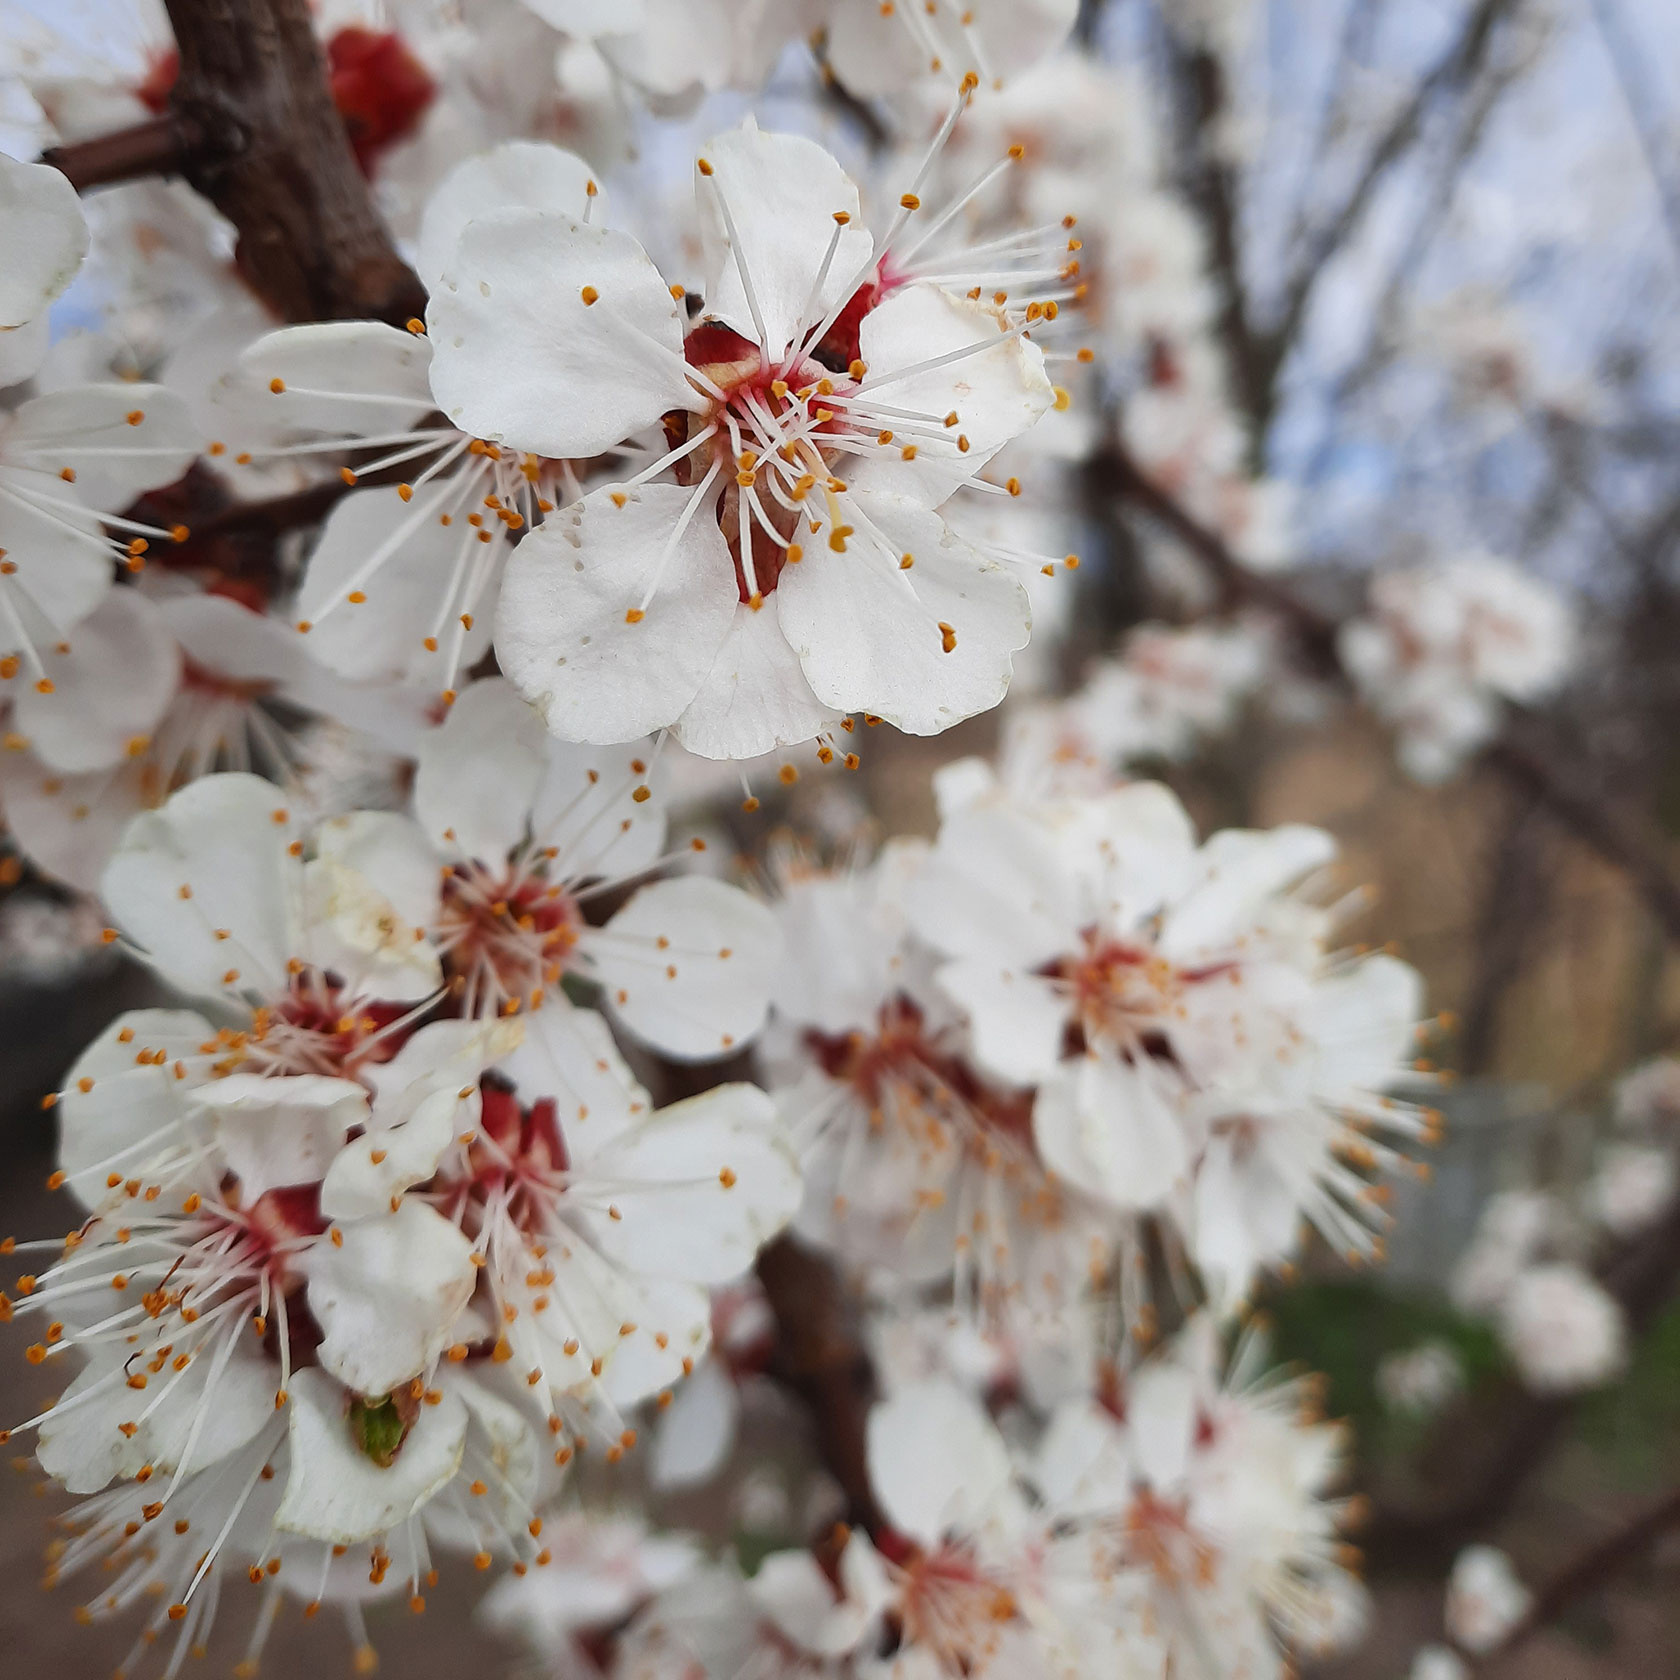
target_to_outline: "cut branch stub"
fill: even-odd
[[[188,181],[238,229],[238,261],[244,279],[276,314],[287,321],[369,318],[400,324],[425,312],[426,294],[418,279],[394,248],[359,168],[332,98],[325,64],[306,0],[165,0],[179,48],[180,70],[171,95],[172,113],[200,139],[182,169]]]

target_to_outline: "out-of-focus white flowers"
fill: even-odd
[[[1460,1552],[1455,1560],[1448,1587],[1445,1615],[1447,1631],[1460,1647],[1473,1654],[1482,1654],[1496,1647],[1528,1610],[1533,1597],[1520,1580],[1508,1555],[1488,1545],[1473,1545]]]
[[[1599,1386],[1613,1379],[1626,1363],[1627,1329],[1621,1306],[1581,1268],[1560,1262],[1530,1266],[1519,1274],[1502,1300],[1497,1321],[1501,1337],[1526,1384],[1541,1393],[1568,1393]]]
[[[1409,1349],[1385,1355],[1378,1366],[1376,1376],[1377,1391],[1386,1406],[1403,1415],[1426,1417],[1435,1413],[1464,1386],[1464,1372],[1462,1364],[1452,1349],[1444,1342],[1430,1341]]]
[[[1288,1258],[1305,1219],[1358,1259],[1377,1253],[1382,1214],[1371,1176],[1402,1161],[1390,1139],[1429,1136],[1433,1121],[1380,1092],[1403,1075],[1420,1003],[1415,973],[1388,956],[1330,960],[1334,918],[1299,887],[1333,856],[1328,836],[1302,829],[1218,834],[1199,847],[1185,812],[1163,786],[1140,783],[1101,795],[1038,800],[1012,794],[974,763],[941,774],[946,815],[931,853],[905,847],[884,855],[869,874],[792,880],[781,905],[788,965],[776,988],[771,1080],[804,1154],[808,1179],[803,1229],[856,1261],[894,1269],[909,1283],[954,1275],[959,1297],[994,1317],[1068,1312],[1125,1251],[1137,1216],[1164,1215],[1217,1300],[1240,1300],[1262,1267]]]
[[[1448,1287],[1455,1306],[1469,1314],[1487,1314],[1498,1308],[1521,1271],[1535,1259],[1552,1236],[1564,1227],[1563,1209],[1547,1192],[1526,1190],[1510,1190],[1496,1193],[1483,1205],[1472,1240],[1456,1264]]]
[[[1615,1107],[1617,1120],[1627,1127],[1654,1132],[1673,1127],[1680,1119],[1680,1058],[1654,1058],[1620,1078],[1615,1090]]]
[[[1461,1657],[1455,1652],[1443,1646],[1427,1646],[1418,1650],[1409,1673],[1409,1680],[1468,1680],[1469,1670]]]
[[[1500,723],[1501,702],[1529,703],[1545,698],[1567,681],[1578,647],[1570,603],[1559,593],[1506,561],[1478,554],[1442,564],[1381,573],[1370,586],[1370,615],[1345,625],[1338,644],[1346,670],[1368,702],[1397,731],[1400,760],[1410,775],[1424,782],[1442,781],[1492,738]]]
[[[1657,1146],[1623,1143],[1610,1146],[1602,1155],[1586,1193],[1591,1210],[1607,1232],[1618,1238],[1632,1237],[1660,1220],[1674,1202],[1677,1185],[1676,1163],[1671,1150]]]

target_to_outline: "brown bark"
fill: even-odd
[[[170,113],[105,135],[45,150],[40,161],[59,169],[79,192],[141,178],[184,175],[202,149],[205,137],[190,118]]]
[[[183,167],[185,178],[236,226],[241,274],[268,306],[286,321],[375,318],[399,324],[425,312],[425,290],[393,246],[357,164],[331,95],[325,65],[306,0],[165,0],[180,53],[180,72],[171,95],[172,116],[200,138]]]
[[[758,1256],[757,1273],[776,1319],[777,1335],[771,1373],[807,1404],[824,1464],[846,1493],[848,1522],[877,1533],[884,1522],[872,1490],[867,1467],[867,1420],[875,1395],[874,1375],[857,1326],[857,1307],[831,1263],[787,1236],[771,1244]]]

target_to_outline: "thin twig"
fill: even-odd
[[[1630,877],[1672,940],[1680,944],[1680,882],[1674,875],[1669,846],[1610,798],[1589,765],[1572,762],[1560,743],[1545,736],[1539,719],[1512,711],[1504,734],[1481,754],[1480,762],[1533,795],[1564,826]],[[1276,614],[1293,635],[1309,666],[1321,675],[1345,681],[1336,652],[1339,621],[1303,599],[1280,578],[1248,569],[1233,555],[1221,537],[1187,512],[1174,498],[1149,479],[1119,444],[1111,444],[1106,463],[1116,493],[1154,517],[1210,568],[1229,600],[1259,606]]]
[[[1331,257],[1342,247],[1362,220],[1389,171],[1417,138],[1429,109],[1438,96],[1469,85],[1486,59],[1497,22],[1517,4],[1517,0],[1478,0],[1456,41],[1423,78],[1374,146],[1359,179],[1337,212],[1302,241],[1304,248],[1285,290],[1285,301],[1277,324],[1260,347],[1267,385],[1275,384],[1276,376],[1296,338],[1317,283]]]
[[[189,116],[167,113],[107,134],[51,148],[42,153],[40,161],[60,170],[79,191],[146,178],[184,176],[202,156],[206,136]]]
[[[1535,1595],[1529,1609],[1496,1646],[1475,1659],[1477,1666],[1486,1666],[1512,1653],[1542,1628],[1552,1623],[1570,1603],[1610,1581],[1623,1567],[1637,1560],[1665,1533],[1680,1525],[1680,1487],[1648,1507],[1620,1528],[1591,1545],[1555,1575]]]

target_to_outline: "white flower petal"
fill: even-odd
[[[432,1177],[447,1150],[459,1135],[474,1130],[479,1116],[479,1094],[475,1085],[467,1098],[460,1098],[459,1088],[430,1091],[399,1124],[373,1128],[343,1147],[324,1170],[319,1202],[323,1216],[332,1220],[353,1220],[385,1215],[404,1191]]]
[[[755,1086],[736,1082],[658,1110],[591,1160],[589,1173],[610,1183],[615,1218],[603,1208],[585,1213],[586,1224],[599,1251],[630,1269],[702,1283],[721,1284],[745,1273],[761,1247],[785,1227],[800,1204],[801,1180],[791,1149],[781,1135],[771,1099]]]
[[[395,812],[357,812],[321,823],[316,835],[317,855],[305,868],[305,892],[311,931],[310,959],[317,967],[338,974],[353,991],[397,1001],[415,1001],[437,990],[442,982],[441,960],[424,931],[435,916],[439,897],[438,862],[416,823]]]
[[[214,1030],[197,1012],[148,1008],[119,1015],[81,1054],[68,1073],[57,1107],[59,1126],[58,1166],[66,1173],[68,1189],[87,1207],[96,1207],[108,1197],[107,1176],[131,1177],[136,1166],[151,1161],[167,1143],[185,1143],[185,1137],[171,1137],[185,1118],[188,1095],[209,1076],[203,1046],[216,1043]]]
[[[468,1409],[459,1394],[446,1392],[438,1405],[423,1405],[390,1466],[380,1467],[359,1448],[353,1437],[347,1413],[348,1397],[320,1370],[301,1370],[293,1376],[289,1405],[290,1472],[275,1520],[277,1528],[339,1545],[351,1545],[396,1528],[419,1510],[453,1478],[461,1464],[469,1421]]]
[[[43,694],[30,684],[17,694],[13,707],[14,727],[28,739],[29,747],[43,763],[69,774],[111,768],[136,749],[157,725],[174,696],[182,667],[176,643],[160,613],[137,589],[113,589],[73,631],[67,653],[47,652],[43,658],[53,691]]]
[[[676,302],[641,246],[627,234],[582,223],[552,211],[501,210],[471,221],[461,232],[450,272],[432,295],[427,317],[435,354],[431,382],[439,405],[455,425],[480,437],[560,459],[594,456],[655,425],[669,409],[700,409],[701,402],[683,370],[681,319]]]
[[[716,136],[704,150],[712,175],[696,175],[706,264],[707,316],[721,320],[755,344],[760,343],[752,303],[756,303],[765,334],[762,348],[772,363],[779,363],[800,330],[817,326],[869,260],[873,242],[862,222],[858,190],[833,157],[816,142],[799,135],[763,133],[749,117],[741,127]],[[813,297],[822,263],[836,232],[836,214],[847,217],[820,292]],[[731,241],[723,206],[740,244]]]
[[[275,1416],[275,1371],[265,1360],[236,1355],[224,1362],[218,1356],[219,1340],[199,1350],[183,1373],[174,1376],[164,1404],[149,1406],[150,1394],[137,1394],[117,1373],[125,1374],[123,1353],[98,1357],[79,1373],[40,1426],[36,1455],[42,1467],[71,1493],[95,1493],[117,1478],[130,1479],[146,1468],[165,1478],[185,1464],[185,1474],[204,1469],[246,1444]]]
[[[54,474],[8,464],[0,465],[0,483],[9,494],[0,496],[0,547],[16,570],[0,580],[0,585],[17,606],[20,596],[26,629],[21,632],[9,615],[0,616],[0,653],[16,652],[26,644],[60,640],[100,604],[114,582],[111,553],[105,545],[95,513],[75,507],[45,507],[44,502],[65,502],[66,485]],[[6,441],[0,424],[0,457]],[[42,623],[54,634],[42,638]]]
[[[1034,1138],[1045,1164],[1067,1184],[1126,1209],[1156,1206],[1180,1180],[1190,1161],[1183,1120],[1159,1090],[1156,1078],[1115,1055],[1091,1054],[1063,1065],[1039,1090],[1034,1105]]]
[[[1186,962],[1201,954],[1228,950],[1233,935],[1245,932],[1266,902],[1335,856],[1336,841],[1325,831],[1300,825],[1287,825],[1263,832],[1226,830],[1211,836],[1202,848],[1199,860],[1203,880],[1172,907],[1165,920],[1159,943],[1162,953],[1174,961]]]
[[[133,818],[150,805],[144,764],[136,759],[114,769],[67,777],[46,771],[31,755],[0,752],[0,807],[15,843],[43,873],[88,893],[98,893],[105,868]]]
[[[725,1362],[715,1358],[707,1360],[675,1390],[675,1398],[657,1418],[648,1472],[653,1486],[661,1491],[696,1486],[710,1480],[722,1467],[735,1443],[742,1408],[737,1386]]]
[[[297,836],[280,788],[245,772],[202,777],[174,794],[161,809],[136,818],[104,874],[104,897],[117,923],[129,932],[170,980],[190,993],[218,994],[234,983],[277,995],[287,984],[287,962],[299,942],[294,928],[297,876],[288,850]]]
[[[601,748],[549,738],[545,741],[545,765],[530,814],[534,842],[556,852],[555,874],[574,881],[587,877],[631,876],[656,862],[663,850],[666,833],[665,775],[651,738]]]
[[[927,414],[940,423],[953,411],[958,421],[935,436],[919,437],[912,461],[887,450],[865,457],[853,479],[859,487],[897,491],[934,506],[974,477],[1005,443],[1029,430],[1051,407],[1056,397],[1039,348],[1023,337],[1007,337],[1002,311],[925,282],[899,289],[861,319],[859,336],[860,354],[867,366],[865,396],[878,392],[882,404]],[[940,367],[912,373],[921,364],[972,346],[984,346]]]
[[[603,1017],[594,1010],[578,1008],[559,992],[522,1019],[525,1027],[522,1043],[499,1062],[499,1071],[515,1083],[521,1100],[528,1103],[547,1096],[555,1099],[558,1119],[573,1167],[587,1168],[612,1141],[652,1109],[651,1100],[624,1060]]]
[[[470,684],[458,696],[439,727],[429,733],[422,745],[415,776],[414,810],[429,840],[466,858],[497,866],[525,839],[536,791],[545,769],[546,734],[538,716],[503,679],[491,678]]]
[[[950,1384],[935,1381],[908,1385],[870,1411],[867,1450],[871,1485],[891,1524],[903,1534],[927,1547],[935,1547],[947,1534],[972,1532],[1010,1489],[1012,1474],[1008,1452],[995,1427],[970,1397]]]
[[[4,459],[56,476],[72,473],[74,497],[85,506],[100,512],[120,512],[146,491],[178,480],[203,448],[203,439],[183,398],[162,386],[144,384],[80,385],[38,396],[20,406],[3,431]]]
[[[861,521],[842,554],[814,543],[801,563],[784,567],[775,597],[779,620],[817,697],[842,712],[869,710],[909,733],[932,734],[999,703],[1008,689],[1012,653],[1026,645],[1030,633],[1031,607],[1021,582],[997,562],[986,559],[933,513],[904,496],[854,493],[849,499]]]
[[[420,222],[416,257],[418,270],[429,287],[436,287],[453,267],[459,239],[467,224],[486,211],[518,208],[559,213],[580,222],[588,209],[594,177],[588,163],[573,153],[549,143],[512,139],[458,164],[442,179],[426,203]],[[606,200],[597,192],[591,220],[603,220]],[[623,0],[612,0],[611,10],[623,10]]]
[[[975,1059],[995,1077],[1019,1085],[1035,1084],[1051,1076],[1061,1060],[1065,1035],[1071,1018],[1068,1005],[1052,980],[1025,971],[1004,967],[983,957],[946,965],[937,973],[939,987],[968,1015]]]
[[[1087,1515],[1099,1516],[1127,1506],[1133,1490],[1133,1468],[1126,1438],[1118,1419],[1095,1402],[1083,1397],[1064,1402],[1054,1413],[1033,1461],[1033,1481],[1057,1520]]]
[[[358,490],[334,507],[310,557],[297,600],[296,620],[312,625],[306,639],[308,656],[344,677],[364,681],[407,682],[442,687],[460,627],[451,606],[458,560],[478,546],[476,530],[460,518],[446,527],[417,492],[412,504],[403,502],[397,487]],[[454,667],[465,670],[477,662],[490,642],[489,614],[482,614],[460,638]],[[394,554],[362,587],[364,603],[348,604],[345,592],[356,574],[382,546]],[[424,646],[429,635],[442,645],[436,654]],[[506,544],[497,541],[494,552],[504,554]]]
[[[355,1393],[377,1397],[428,1369],[451,1342],[456,1320],[472,1294],[476,1278],[470,1241],[451,1222],[424,1203],[405,1199],[394,1213],[338,1227],[343,1243],[321,1239],[308,1252],[308,1302],[325,1336],[319,1348],[320,1363]]]
[[[367,1093],[356,1082],[315,1076],[270,1077],[236,1073],[197,1089],[188,1099],[191,1109],[206,1119],[224,1165],[239,1178],[241,1203],[248,1207],[270,1189],[313,1183],[321,1178],[352,1127],[365,1124],[368,1114]]]
[[[268,334],[247,347],[239,356],[237,385],[225,385],[218,399],[270,435],[381,436],[416,425],[436,407],[428,384],[433,350],[427,338],[378,321],[342,321],[290,326]]]
[[[607,1012],[636,1038],[667,1055],[686,1060],[706,1060],[740,1048],[761,1029],[767,1007],[771,981],[780,956],[780,936],[772,911],[739,889],[707,877],[691,876],[657,881],[641,889],[602,930],[586,935],[582,945],[602,986]]]
[[[598,491],[551,516],[520,544],[509,563],[497,614],[496,649],[506,676],[542,715],[550,731],[562,739],[602,744],[632,740],[673,723],[697,694],[733,621],[738,598],[733,561],[708,505],[699,507],[678,538],[678,527],[693,492],[674,485],[650,484],[629,495],[621,508],[610,491]]]
[[[1053,833],[1018,810],[986,801],[952,813],[942,824],[939,840],[905,902],[913,929],[938,950],[953,956],[987,958],[1028,971],[1076,947],[1088,911],[1058,854]]]
[[[818,700],[782,628],[774,601],[756,611],[742,602],[736,606],[730,628],[696,696],[677,721],[673,734],[684,748],[706,758],[743,761],[838,729],[841,713]]]
[[[62,172],[48,165],[23,162],[0,154],[0,222],[7,230],[6,253],[0,265],[0,330],[17,328],[41,315],[72,281],[88,250],[89,233],[76,190]]]

